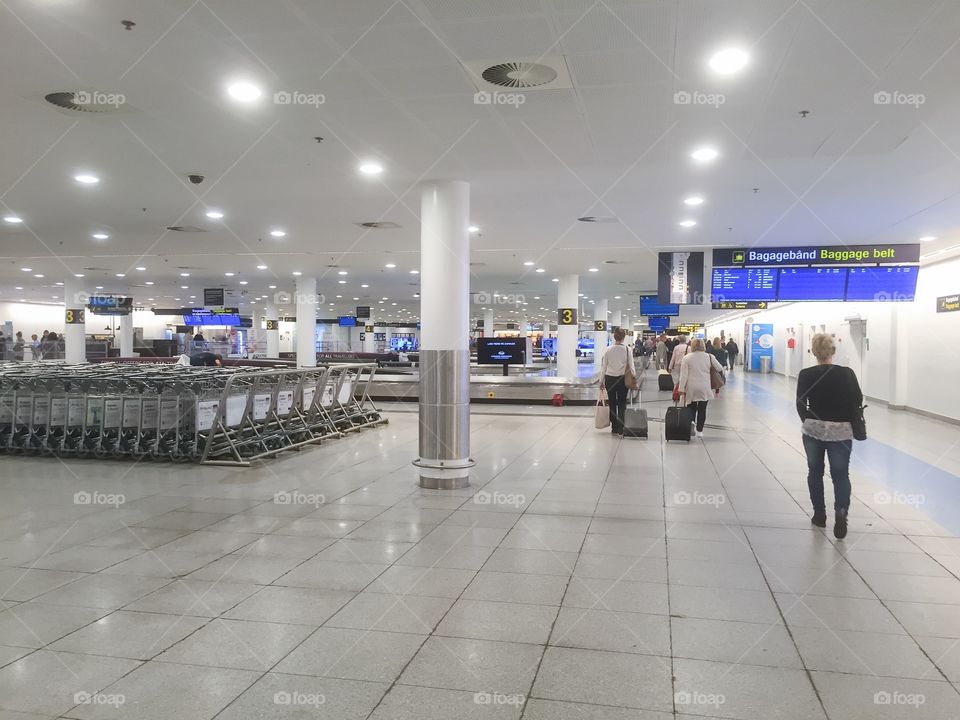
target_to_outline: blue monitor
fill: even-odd
[[[338,316],[338,325],[341,327],[355,327],[357,324],[357,319],[353,316]]]
[[[869,267],[849,269],[846,299],[850,301],[914,301],[919,268],[915,266],[896,266],[894,267]]]
[[[783,301],[843,301],[845,297],[847,274],[847,268],[814,267],[816,268],[780,268],[778,300]]]
[[[648,324],[651,331],[661,333],[669,327],[670,322],[668,317],[650,317],[648,320]]]
[[[202,326],[240,326],[240,320],[239,315],[233,314],[185,314],[183,317],[184,325],[193,327]]]
[[[541,341],[541,351],[543,357],[551,357],[557,354],[557,338],[543,338]]]
[[[748,301],[775,301],[777,296],[777,268],[733,268],[719,267],[712,270],[711,302]]]
[[[640,314],[644,316],[679,316],[679,304],[660,304],[656,295],[642,295],[640,298]]]

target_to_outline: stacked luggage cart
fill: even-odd
[[[64,364],[66,363],[0,363],[0,452],[85,457],[129,457],[239,465],[387,422],[368,395],[376,369],[375,363],[339,364],[302,369],[216,368],[137,363]]]

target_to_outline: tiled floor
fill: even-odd
[[[416,487],[416,415],[392,412],[390,425],[247,469],[0,457],[0,720],[55,718],[86,720],[245,720],[249,718],[619,720],[683,718],[881,720],[960,719],[960,539],[929,519],[922,504],[892,503],[882,494],[898,481],[881,465],[855,465],[851,533],[843,543],[809,526],[803,459],[787,386],[781,378],[733,378],[722,399],[712,402],[704,441],[665,445],[657,422],[649,441],[617,440],[593,428],[589,414],[535,409],[506,414],[475,408],[472,446],[477,465],[469,491],[427,492]],[[123,493],[117,508],[74,504],[74,492]],[[652,417],[663,413],[666,396],[644,393]],[[294,490],[297,503],[274,503],[274,494]],[[883,421],[878,428],[905,427],[903,422]],[[918,441],[920,467],[928,443]]]

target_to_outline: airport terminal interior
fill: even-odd
[[[0,0],[0,543],[0,720],[960,720],[960,90],[960,3],[937,0]]]

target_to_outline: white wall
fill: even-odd
[[[65,328],[64,315],[64,306],[54,304],[0,302],[0,324],[7,321],[12,322],[14,332],[21,331],[25,339],[29,339],[32,334],[42,335],[43,329],[62,334]],[[133,311],[133,327],[143,329],[143,338],[147,340],[164,338],[166,329],[175,325],[178,318],[163,316],[155,316],[151,311]],[[110,325],[110,318],[106,316],[96,316],[87,311],[86,316],[86,334],[106,334],[104,328]],[[115,323],[119,329],[119,319]]]
[[[837,363],[847,364],[857,370],[865,394],[872,398],[954,419],[960,420],[960,382],[950,376],[960,365],[960,313],[936,313],[936,297],[960,292],[960,257],[936,264],[923,266],[919,273],[916,299],[911,303],[827,303],[813,302],[782,304],[768,310],[742,314],[707,323],[707,337],[712,339],[723,330],[728,338],[732,335],[745,355],[744,324],[747,318],[774,326],[774,373],[796,375],[795,370],[815,363],[808,349],[812,333],[823,331],[834,334],[838,341]],[[858,343],[858,322],[850,318],[860,318],[864,321],[865,341]],[[796,331],[796,348],[792,351],[787,348],[790,327]],[[791,352],[795,364],[791,366]]]

